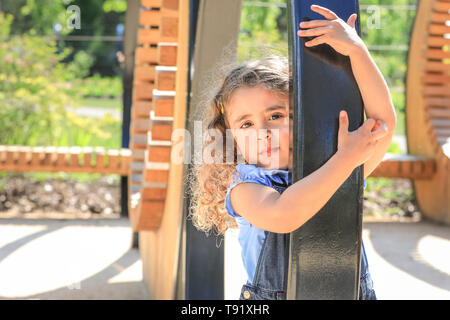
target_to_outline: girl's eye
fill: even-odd
[[[241,126],[242,129],[249,128],[247,127],[243,127],[247,124],[251,125],[251,123],[250,122],[246,122]]]
[[[271,116],[271,120],[273,116],[274,118],[274,116],[277,117],[279,117],[275,119],[275,120],[284,116],[281,114],[274,114]]]

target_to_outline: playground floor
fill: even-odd
[[[132,231],[128,219],[33,219],[1,218],[0,223],[0,299],[148,299],[147,290],[142,280],[142,265],[139,250],[131,248]],[[376,291],[379,299],[450,299],[450,228],[424,221],[407,223],[395,222],[365,222],[363,226],[363,238]],[[225,299],[237,299],[245,276],[240,259],[236,229],[227,233],[225,244]]]

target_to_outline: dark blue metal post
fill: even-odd
[[[139,20],[140,0],[127,0],[127,8],[125,20],[125,35],[123,38],[123,45],[125,60],[123,66],[122,82],[123,86],[123,95],[122,99],[123,103],[122,128],[122,135],[121,148],[129,148],[132,95],[132,88],[134,72],[134,58],[137,39],[137,33]],[[121,176],[121,217],[128,217],[128,176]]]
[[[307,39],[298,37],[299,23],[303,21],[325,19],[323,16],[311,10],[310,5],[316,4],[330,9],[346,22],[352,13],[358,13],[356,28],[360,35],[358,0],[288,0],[290,69],[293,77],[293,86],[291,92],[291,105],[294,109],[293,146],[293,178],[294,182],[308,175],[322,166],[337,150],[337,134],[339,126],[338,116],[341,109],[347,110],[349,118],[349,131],[355,130],[363,123],[363,101],[352,72],[349,58],[338,53],[328,45],[324,44],[313,47],[305,47],[304,43]],[[321,210],[299,229],[291,233],[287,299],[358,299],[361,250],[363,174],[362,166],[355,169],[350,176]]]

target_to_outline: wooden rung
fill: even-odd
[[[436,173],[436,164],[434,159],[429,159],[424,157],[408,155],[396,155],[386,154],[384,158],[377,167],[370,175],[370,177],[402,178],[417,179],[430,179]]]
[[[174,17],[164,16],[161,19],[160,32],[161,30],[161,38],[166,39],[172,39],[172,41],[177,41],[178,35],[178,17]]]
[[[171,147],[161,146],[152,146],[150,147],[149,148],[148,158],[147,160],[151,162],[169,162],[170,160]]]
[[[157,71],[156,75],[156,79],[155,88],[158,90],[173,91],[175,90],[176,80],[176,72],[172,71]]]
[[[57,164],[57,148],[55,147],[49,146],[51,147],[44,147],[44,156],[43,165],[50,166],[56,166]]]
[[[167,140],[165,141],[171,140],[172,132],[172,124],[153,124],[151,130],[151,135],[152,139],[159,140]]]
[[[450,58],[450,52],[446,52],[441,49],[427,49],[426,52],[426,58],[429,59],[445,59]],[[449,27],[449,31],[450,33],[450,29]]]
[[[449,20],[450,20],[450,14],[442,12],[432,12],[431,17],[431,21],[434,23],[444,23]]]
[[[428,85],[424,87],[424,95],[427,96],[432,96],[436,95],[441,96],[450,96],[450,85],[436,85],[434,86]]]
[[[138,31],[137,43],[140,44],[156,44],[161,41],[160,33],[159,29],[139,28]]]
[[[82,160],[83,166],[88,168],[92,167],[92,151],[93,151],[92,147],[83,147],[82,150]]]
[[[435,36],[430,36],[432,37],[428,37],[427,42],[428,46],[431,47],[441,47],[445,45],[450,45],[450,39],[448,38],[441,37]]]
[[[137,40],[138,44],[156,44],[159,42],[177,42],[177,37],[173,35],[173,21],[166,21],[161,25],[161,29],[154,29],[142,28],[138,29],[138,35]],[[173,18],[165,18],[168,19],[175,19]]]
[[[133,119],[131,120],[131,124],[133,132],[146,132],[150,130],[151,128],[152,123],[151,123],[150,119],[140,118],[136,119]]]
[[[144,188],[142,192],[142,197],[143,201],[148,200],[165,200],[166,194],[166,188]]]
[[[92,165],[95,169],[96,170],[100,171],[100,172],[105,170],[106,167],[105,162],[105,152],[104,148],[100,147],[95,147],[93,152],[92,154],[94,157],[93,165]]]
[[[109,149],[106,153],[108,158],[108,168],[113,169],[119,168],[119,151],[117,150],[113,150]]]
[[[71,169],[72,168],[76,168],[80,167],[80,163],[79,156],[81,152],[81,148],[79,147],[70,147],[68,151],[68,156]]]
[[[150,182],[167,182],[168,180],[168,171],[166,170],[146,170],[145,173],[145,181]]]
[[[431,61],[427,60],[426,63],[425,67],[425,71],[432,72],[443,72],[450,71],[450,64],[444,64],[443,62]]]
[[[162,5],[162,0],[141,0],[141,5],[146,8],[160,8]]]
[[[138,144],[134,143],[131,141],[130,140],[130,144],[129,146],[131,150],[137,149],[141,150],[145,150],[147,148],[147,144]]]
[[[67,147],[59,147],[57,151],[57,165],[62,168],[70,166],[70,159],[69,148]]]
[[[179,0],[162,0],[162,6],[164,9],[171,10],[178,10],[179,8]]]
[[[157,50],[157,61],[158,61],[160,65],[171,66],[176,66],[177,62],[177,44],[175,43],[159,43]]]
[[[44,156],[43,153],[43,147],[33,147],[31,152],[32,154],[31,166],[33,167],[37,167],[40,166]]]
[[[19,155],[18,165],[20,166],[27,167],[30,165],[31,159],[31,153],[26,151],[27,152],[21,152]]]
[[[433,118],[430,120],[432,124],[435,128],[450,128],[450,119],[433,119]]]
[[[161,117],[167,116],[171,116],[171,118],[174,114],[174,100],[172,99],[157,99],[155,100],[154,101],[153,108],[154,116]],[[150,113],[149,111],[149,115],[150,117]]]
[[[134,79],[138,82],[145,82],[154,81],[155,79],[155,66],[145,65],[137,65],[135,68],[134,75]]]
[[[18,160],[18,154],[19,146],[9,146],[6,148],[5,155],[5,163],[9,165],[16,163]]]
[[[164,9],[158,10],[142,10],[140,13],[139,24],[145,26],[161,26],[162,22],[162,19],[169,17],[176,18],[178,19],[178,12],[173,10],[169,10],[162,8]]]
[[[136,50],[136,56],[135,60],[137,66],[144,64],[153,63],[158,63],[158,53],[159,51],[157,47],[137,47]]]
[[[136,100],[148,100],[152,99],[153,95],[154,84],[149,82],[135,82],[133,90],[133,99]]]
[[[146,134],[134,134],[132,135],[131,136],[131,140],[130,142],[137,145],[147,145],[148,141],[148,135]]]
[[[161,8],[171,10],[178,10],[179,6],[179,0],[141,0],[141,5],[146,8]]]
[[[155,230],[159,228],[162,216],[164,209],[164,205],[165,201],[153,201],[145,200],[140,203],[139,210],[141,211],[138,216],[139,218],[135,227],[137,231],[142,230]]]
[[[430,117],[435,118],[449,118],[450,120],[450,109],[446,108],[428,108],[427,110]]]
[[[448,13],[450,9],[450,2],[446,1],[436,1],[434,4],[434,8],[433,8],[435,12],[441,12]]]
[[[423,79],[423,82],[427,84],[446,84],[450,83],[450,76],[439,74],[425,74],[422,79]]]
[[[147,11],[143,10],[141,12],[140,10],[139,20],[139,24],[145,26],[159,26],[161,21],[161,14],[160,10],[151,10]]]
[[[446,98],[442,97],[429,97],[425,99],[427,106],[440,107],[450,107],[450,97]]]
[[[132,154],[131,159],[132,157],[132,161],[137,161],[146,159],[145,158],[145,150],[143,149],[132,149]]]
[[[428,27],[428,34],[433,35],[442,35],[450,33],[450,27],[442,24],[429,24]]]
[[[1,151],[0,156],[2,160],[0,164],[6,166],[3,170],[25,171],[46,171],[55,172],[59,171],[66,172],[109,173],[127,174],[129,163],[129,150],[121,151],[122,155],[122,168],[108,168],[105,162],[105,158],[106,154],[104,148],[100,147],[90,148],[70,147],[47,147],[7,146],[0,148]],[[80,158],[81,156],[82,164],[80,164]]]
[[[450,128],[439,128],[435,129],[435,134],[440,137],[450,137]]]
[[[132,105],[132,118],[149,118],[150,116],[150,112],[152,108],[152,101],[148,101],[143,100],[145,101],[134,101]]]
[[[131,151],[132,150],[123,148],[119,150],[119,155],[120,167],[124,169],[128,169],[130,165],[131,159]]]

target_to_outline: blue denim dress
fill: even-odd
[[[286,300],[287,280],[284,276],[288,267],[289,247],[289,234],[280,234],[267,231],[257,228],[235,213],[232,207],[230,199],[230,192],[233,187],[242,182],[250,182],[269,186],[281,193],[292,183],[292,173],[286,170],[270,169],[264,169],[251,164],[237,164],[236,169],[237,173],[234,180],[228,188],[225,199],[225,208],[230,216],[235,217],[240,229],[239,240],[242,250],[243,263],[248,275],[248,280],[241,288],[240,300]],[[377,300],[373,287],[373,283],[369,272],[368,263],[363,244],[362,243],[359,300]]]

